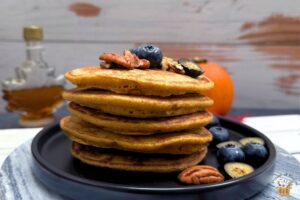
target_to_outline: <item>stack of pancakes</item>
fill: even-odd
[[[96,66],[89,66],[68,71],[64,76],[78,87],[64,92],[63,98],[72,102],[68,105],[68,110],[72,115],[61,119],[61,127],[65,133],[73,142],[71,149],[72,155],[85,163],[100,167],[131,171],[164,172],[180,171],[190,166],[195,165],[203,160],[207,152],[207,147],[212,138],[211,134],[203,127],[211,121],[212,115],[204,109],[214,103],[207,97],[200,95],[201,91],[207,90],[213,87],[213,83],[203,75],[196,79],[191,77],[161,70],[142,70],[102,69]]]

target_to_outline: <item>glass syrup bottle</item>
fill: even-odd
[[[63,100],[61,94],[64,89],[64,79],[62,75],[56,77],[54,68],[49,66],[44,60],[42,55],[44,48],[42,44],[43,36],[43,29],[38,26],[28,26],[23,28],[23,36],[26,43],[26,51],[27,59],[23,64],[15,69],[15,77],[2,82],[2,87],[4,95],[3,97],[7,102],[6,109],[10,112],[21,112],[21,117],[18,123],[24,127],[38,127],[46,125],[54,120],[53,113],[58,105],[62,104]]]

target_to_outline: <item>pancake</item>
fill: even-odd
[[[130,135],[148,135],[157,133],[174,132],[185,130],[189,130],[196,129],[200,128],[208,124],[211,120],[213,116],[210,112],[202,111],[185,115],[172,117],[158,118],[143,119],[122,117],[106,114],[98,110],[86,107],[81,106],[72,102],[68,106],[68,111],[73,115],[85,121],[108,130],[121,134]]]
[[[181,155],[145,154],[113,150],[109,149],[104,149],[88,146],[73,142],[71,150],[72,155],[84,163],[95,166],[105,168],[138,172],[149,172],[166,173],[170,172],[181,171],[186,168],[197,164],[202,161],[205,157],[207,152],[207,147],[205,147],[198,152],[190,155]]]
[[[143,95],[166,96],[183,94],[188,93],[199,93],[210,89],[214,86],[213,82],[203,75],[200,76],[196,79],[188,76],[166,71],[158,70],[144,70],[136,69],[132,70],[112,69],[103,69],[97,66],[87,66],[85,67],[79,68],[69,71],[65,75],[65,77],[74,84],[83,88],[98,88],[112,91],[116,93],[127,94]]]
[[[75,117],[68,116],[64,118],[60,121],[60,125],[64,132],[71,140],[81,144],[93,146],[101,148],[111,148],[129,151],[145,153],[156,153],[179,154],[191,154],[199,151],[202,147],[207,146],[212,139],[212,135],[204,128],[197,129],[192,131],[181,132],[160,134],[145,136],[135,136],[123,135],[110,132],[103,130],[103,129],[81,120]]]
[[[177,96],[162,97],[146,96],[125,95],[113,93],[108,91],[98,90],[85,90],[73,89],[63,92],[63,98],[81,105],[99,110],[105,113],[122,116],[131,117],[141,118],[162,117],[175,116],[187,114],[197,112],[202,110],[212,105],[214,101],[208,97],[203,96],[198,94],[189,94]]]

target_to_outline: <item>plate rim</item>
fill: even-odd
[[[80,184],[87,185],[94,187],[99,187],[105,189],[117,191],[131,192],[135,192],[164,193],[176,193],[174,192],[186,193],[207,190],[219,189],[235,185],[241,183],[250,181],[259,175],[270,169],[275,165],[276,155],[276,149],[274,145],[269,138],[262,133],[257,130],[242,123],[231,120],[224,117],[217,116],[220,120],[221,124],[225,123],[231,124],[231,126],[238,126],[244,129],[246,129],[262,138],[264,140],[269,151],[269,157],[267,161],[253,172],[245,176],[239,178],[227,180],[223,182],[218,183],[214,183],[202,185],[183,185],[179,187],[165,188],[142,187],[130,186],[122,184],[116,184],[93,180],[86,179],[72,175],[62,170],[56,168],[47,162],[39,152],[39,143],[41,139],[44,135],[49,133],[53,129],[61,129],[58,122],[51,124],[44,128],[33,138],[31,146],[31,152],[33,157],[37,164],[49,173],[63,179]]]

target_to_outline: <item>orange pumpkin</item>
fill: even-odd
[[[205,71],[204,75],[211,79],[214,83],[214,88],[208,91],[202,92],[202,94],[207,96],[213,99],[214,101],[214,105],[207,109],[211,112],[214,113],[221,115],[225,115],[229,112],[233,102],[234,94],[234,85],[231,77],[227,71],[221,66],[218,64],[210,62],[204,62],[202,63],[198,63],[199,66]]]

